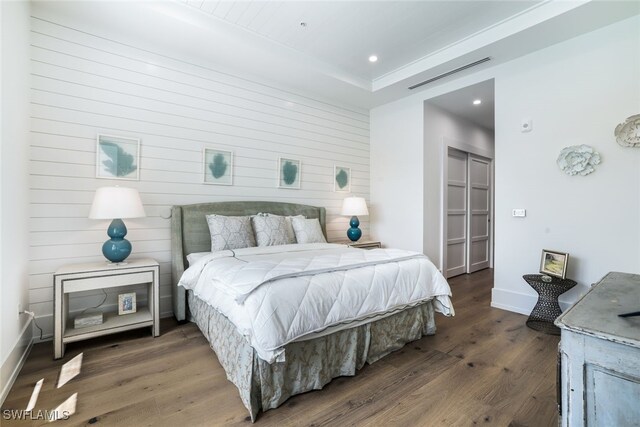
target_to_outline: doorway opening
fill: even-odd
[[[439,177],[425,169],[425,253],[438,251],[440,271],[448,278],[493,267],[494,153],[494,80],[489,80],[430,99],[425,102],[425,168],[434,163],[433,156],[437,157]],[[436,230],[433,224],[428,225],[426,221],[433,221],[436,216],[439,220],[439,231],[428,236],[427,229]],[[440,195],[438,204],[433,198],[436,194]]]
[[[447,157],[444,170],[443,207],[443,273],[447,278],[467,273],[472,273],[490,267],[491,263],[492,233],[492,182],[491,177],[492,163],[491,159],[460,150],[447,145]]]

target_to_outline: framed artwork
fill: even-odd
[[[205,147],[203,150],[203,161],[204,183],[206,184],[223,185],[233,185],[233,153],[234,152]]]
[[[136,292],[130,293],[118,294],[118,314],[122,315],[135,313],[137,311],[136,304]]]
[[[334,192],[351,192],[351,168],[334,165]]]
[[[140,140],[138,139],[109,135],[98,134],[97,138],[96,161],[96,178],[130,180],[139,180],[139,168]]]
[[[543,249],[540,269],[540,273],[559,278],[565,279],[567,266],[569,257],[568,253],[554,251]]]
[[[278,161],[278,188],[300,189],[301,173],[301,160],[280,157]]]

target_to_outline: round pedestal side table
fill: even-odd
[[[558,301],[559,296],[577,285],[576,281],[569,279],[562,279],[553,277],[551,281],[547,282],[543,281],[541,274],[529,274],[522,277],[539,295],[538,300],[529,317],[526,322],[527,326],[535,330],[554,335],[560,335],[560,329],[554,325],[554,321],[562,313]]]

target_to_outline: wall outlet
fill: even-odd
[[[512,212],[512,216],[515,217],[525,217],[526,215],[526,209],[519,208],[517,209],[513,209]]]
[[[23,309],[22,304],[20,303],[18,303],[18,318],[20,318],[21,313],[22,315]]]

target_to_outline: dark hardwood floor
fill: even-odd
[[[347,425],[368,426],[548,426],[557,425],[555,394],[555,369],[558,338],[533,331],[525,326],[526,317],[490,307],[492,270],[485,270],[471,275],[464,275],[450,280],[456,316],[450,319],[437,314],[438,334],[414,342],[374,364],[365,366],[356,376],[335,379],[322,390],[307,393],[291,398],[279,408],[260,414],[257,426]],[[36,380],[45,379],[36,409],[53,409],[73,393],[78,392],[77,412],[69,420],[57,421],[57,425],[203,426],[251,424],[236,388],[228,381],[214,354],[194,324],[177,325],[172,319],[163,319],[160,337],[153,339],[146,329],[69,345],[64,359],[53,362],[51,342],[35,345],[2,409],[25,409]],[[54,387],[60,366],[80,352],[85,352],[81,374],[59,390]],[[2,425],[45,425],[45,421],[33,420],[18,422],[0,419]]]

